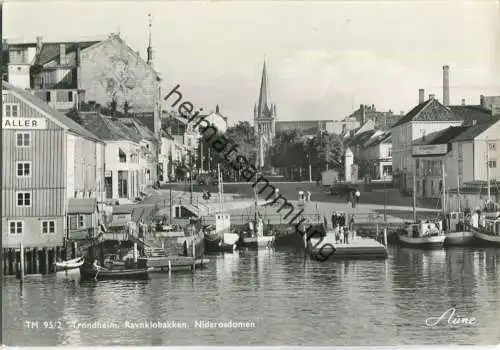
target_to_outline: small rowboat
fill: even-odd
[[[69,260],[62,262],[56,262],[55,264],[57,272],[58,271],[64,271],[68,270],[77,269],[81,266],[82,266],[84,261],[82,257],[81,257],[70,260]]]
[[[142,280],[149,279],[148,271],[149,273],[150,269],[148,268],[131,269],[121,270],[107,270],[100,268],[96,276],[97,280],[110,280],[121,279],[138,280]]]

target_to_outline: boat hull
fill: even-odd
[[[63,262],[56,262],[55,265],[56,271],[66,271],[70,270],[79,269],[83,264],[83,258],[77,258],[75,259],[70,260]]]
[[[213,252],[217,252],[219,251],[222,238],[220,235],[213,235],[205,234],[204,237],[204,248],[207,253]]]
[[[272,236],[261,236],[257,237],[244,237],[241,241],[241,247],[253,249],[261,249],[272,248],[273,246],[274,237]]]
[[[79,267],[80,273],[80,281],[96,281],[97,279],[98,271],[99,273],[98,268],[92,265],[88,265],[84,264],[83,265]]]
[[[443,247],[446,236],[444,235],[433,236],[419,237],[410,237],[403,235],[399,234],[398,236],[400,244],[404,246],[415,248],[424,249],[439,249]]]
[[[478,244],[489,246],[500,246],[500,236],[487,233],[481,232],[477,230],[473,229],[474,236],[477,241]]]
[[[133,280],[145,280],[149,279],[149,269],[145,268],[141,269],[132,269],[112,271],[99,271],[97,275],[97,281],[106,280],[116,280],[120,279]]]
[[[467,245],[471,245],[474,241],[475,236],[473,232],[469,231],[459,231],[455,232],[449,232],[445,234],[446,237],[444,243],[446,245],[462,245],[466,246]]]

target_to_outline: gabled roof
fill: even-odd
[[[52,108],[46,103],[40,99],[36,96],[27,91],[14,86],[2,80],[3,89],[12,91],[13,92],[45,113],[51,116],[66,127],[70,131],[76,134],[89,139],[96,141],[101,141],[97,135],[87,130],[83,127],[60,112]]]
[[[492,116],[492,112],[490,110],[478,105],[457,105],[455,106],[448,106],[452,113],[459,117],[459,120],[464,120],[465,123],[470,124],[474,121],[478,123],[491,120]]]
[[[65,44],[66,54],[68,54],[76,51],[78,46],[82,50],[95,44],[99,43],[101,41],[86,41],[82,42],[62,42],[42,43],[40,54],[36,59],[34,65],[44,65],[54,60],[59,58],[60,54],[60,44]]]
[[[384,132],[384,133],[380,135],[375,137],[371,140],[368,141],[364,146],[364,148],[374,147],[382,143],[390,143],[392,139],[392,133],[390,132]]]
[[[347,145],[350,146],[355,146],[364,144],[367,141],[375,134],[376,130],[369,130],[356,135],[355,135],[347,141]]]
[[[468,128],[462,133],[456,137],[451,140],[451,142],[459,142],[468,141],[472,140],[481,134],[499,121],[499,120],[500,119],[496,118],[494,119],[486,122],[480,123]]]
[[[83,125],[85,128],[99,136],[102,140],[111,141],[125,140],[133,142],[139,142],[142,138],[138,132],[122,123],[119,118],[114,118],[105,116],[97,112],[81,112],[80,115],[83,121]]]
[[[432,133],[413,141],[413,145],[427,145],[448,144],[453,139],[468,129],[470,128],[466,126],[460,126],[456,127],[449,127],[443,130]]]
[[[155,137],[154,133],[137,118],[120,118],[119,121],[131,128],[135,129],[138,134],[143,138],[141,139],[155,139]]]
[[[408,113],[397,121],[391,128],[414,121],[460,121],[464,118],[454,114],[453,114],[451,110],[445,106],[440,103],[437,99],[433,98],[423,102],[415,107]]]

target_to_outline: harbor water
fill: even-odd
[[[211,261],[208,266],[195,272],[152,274],[150,281],[121,281],[78,283],[78,273],[60,273],[48,276],[28,276],[22,285],[14,278],[4,278],[2,282],[3,304],[3,343],[7,345],[179,345],[382,345],[417,344],[500,344],[500,249],[456,248],[444,250],[428,251],[391,247],[388,260],[372,261],[335,261],[321,262],[305,260],[301,253],[267,250],[210,256]]]

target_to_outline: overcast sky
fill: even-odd
[[[4,38],[15,41],[34,41],[36,36],[42,36],[44,41],[75,40],[101,38],[118,31],[126,43],[145,57],[148,33],[148,12],[153,15],[153,39],[155,68],[161,73],[165,92],[178,83],[185,98],[197,106],[209,110],[220,104],[222,113],[234,120],[252,120],[253,106],[257,99],[263,59],[267,61],[272,102],[276,103],[279,120],[320,119],[342,119],[361,104],[374,104],[378,110],[409,111],[418,101],[418,88],[424,88],[427,96],[432,93],[442,100],[442,65],[450,65],[451,104],[460,104],[463,97],[472,104],[479,104],[479,94],[500,95],[500,5],[495,0],[463,2],[456,0],[450,2],[427,1],[317,2],[262,2],[252,1],[226,2],[128,1],[116,2],[106,1],[26,2],[5,4],[3,14]]]

